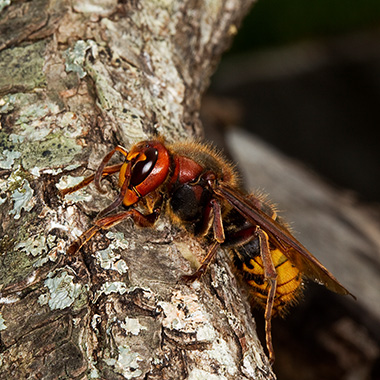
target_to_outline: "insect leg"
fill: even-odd
[[[101,188],[100,183],[103,173],[104,170],[106,165],[112,157],[115,152],[118,151],[122,153],[125,157],[128,155],[128,151],[124,148],[122,146],[118,145],[104,157],[95,174],[94,180],[95,186],[100,193],[105,193],[106,191],[105,190]]]
[[[66,194],[70,194],[81,189],[89,184],[93,181],[94,181],[95,175],[96,174],[93,174],[87,177],[77,185],[60,190],[60,193],[63,198]],[[103,177],[113,174],[120,171],[121,167],[124,164],[116,164],[116,165],[105,167],[103,171]]]
[[[130,216],[138,226],[145,227],[151,227],[155,222],[160,213],[160,209],[156,209],[150,214],[145,215],[141,213],[135,209],[131,209],[114,215],[104,217],[97,220],[93,226],[86,231],[76,240],[70,245],[67,251],[67,255],[73,255],[96,234],[99,230],[106,230],[118,224]]]
[[[122,184],[120,192],[118,196],[113,203],[112,203],[98,214],[97,219],[99,219],[106,215],[117,208],[117,207],[121,205],[123,201],[128,187],[130,183],[130,176],[129,174],[125,176],[123,184]],[[126,173],[130,173],[131,162],[129,162],[127,166],[127,168]]]
[[[220,244],[224,242],[225,237],[224,233],[224,229],[222,219],[221,207],[218,201],[213,198],[210,202],[213,212],[213,222],[212,222],[215,241],[211,246],[206,256],[202,262],[200,266],[195,272],[190,275],[186,275],[182,276],[182,279],[187,282],[191,282],[201,277],[206,271],[210,263],[214,257]]]
[[[203,237],[207,235],[213,223],[213,210],[211,205],[209,202],[209,204],[205,206],[202,217],[202,220],[195,232],[195,235]]]
[[[210,202],[212,207],[214,216],[213,223],[213,231],[215,240],[219,243],[223,243],[225,239],[225,238],[222,215],[220,203],[216,200],[212,198]]]
[[[264,274],[265,278],[268,283],[269,288],[266,306],[265,311],[265,319],[266,341],[270,362],[273,363],[275,359],[275,356],[272,343],[271,328],[271,319],[273,310],[274,300],[276,292],[277,286],[277,273],[274,265],[272,259],[270,251],[268,235],[257,225],[255,233],[259,238],[260,244],[260,248],[261,256],[263,264]]]
[[[202,262],[200,267],[193,273],[190,275],[182,275],[181,279],[186,282],[192,282],[201,277],[205,272],[208,267],[208,266],[214,257],[220,245],[216,240],[211,246],[205,258]]]

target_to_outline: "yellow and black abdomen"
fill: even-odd
[[[259,305],[265,309],[269,290],[269,285],[265,278],[263,265],[258,244],[258,238],[242,246],[233,249],[234,262],[240,276],[244,282],[248,285],[249,292],[255,304]],[[273,306],[274,314],[282,315],[286,312],[287,308],[296,303],[302,288],[302,276],[298,268],[278,249],[271,249],[271,257],[277,273],[277,284],[274,302]]]
[[[258,305],[265,309],[267,301],[270,286],[266,279],[261,254],[261,249],[259,239],[254,233],[256,226],[253,226],[240,216],[233,211],[230,217],[231,221],[230,228],[227,228],[227,238],[231,241],[225,245],[230,248],[238,275],[248,287],[248,290],[255,306]],[[302,291],[303,279],[300,271],[288,258],[280,249],[276,247],[269,241],[270,251],[270,255],[277,274],[277,284],[273,307],[273,315],[277,314],[282,315],[286,313],[288,307],[296,303]],[[249,196],[255,202],[255,206],[259,208],[273,219],[282,224],[284,223],[278,220],[277,214],[274,207],[263,199],[263,197],[257,197]]]

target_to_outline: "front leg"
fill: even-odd
[[[186,275],[182,276],[182,279],[187,282],[192,282],[201,277],[206,271],[213,258],[214,258],[218,248],[219,248],[220,244],[224,242],[225,238],[222,216],[221,207],[219,202],[215,199],[211,199],[209,207],[210,207],[213,213],[209,213],[208,217],[212,219],[213,232],[215,241],[210,247],[206,256],[203,260],[199,268],[195,272],[190,275]]]
[[[77,191],[83,188],[93,182],[95,178],[95,174],[94,174],[87,177],[86,178],[78,184],[71,187],[60,190],[60,194],[63,198],[67,195]],[[115,165],[106,167],[103,169],[102,176],[105,177],[112,174],[119,172],[123,164],[117,164]]]
[[[127,218],[131,217],[136,224],[141,227],[150,227],[154,224],[158,217],[161,209],[157,208],[150,214],[145,215],[141,213],[135,209],[132,209],[112,215],[103,217],[95,221],[94,225],[86,231],[77,239],[70,245],[67,251],[67,255],[73,255],[96,234],[99,230],[106,230],[118,224]]]

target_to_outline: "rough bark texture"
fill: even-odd
[[[205,251],[198,241],[173,227],[167,218],[162,216],[155,229],[140,229],[126,222],[104,235],[98,235],[72,259],[65,254],[68,244],[91,224],[92,218],[116,196],[113,190],[101,197],[91,186],[63,200],[58,196],[58,188],[70,185],[95,168],[105,153],[120,143],[127,147],[131,143],[158,132],[169,140],[200,135],[199,109],[201,96],[222,53],[229,44],[252,1],[223,0],[205,1],[89,1],[39,0],[31,2],[15,2],[0,11],[0,144],[1,234],[0,379],[78,379],[91,378],[114,379],[270,379],[274,377],[257,339],[249,310],[241,298],[223,252],[201,281],[189,285],[179,282],[180,276],[193,270],[184,256],[190,252],[201,258]]]

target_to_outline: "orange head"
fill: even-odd
[[[121,166],[119,177],[119,184],[121,188],[125,180],[129,178],[129,184],[123,200],[124,205],[129,206],[138,202],[140,198],[157,189],[166,179],[169,173],[170,161],[169,153],[163,144],[156,139],[151,141],[143,141],[133,146],[127,155],[125,163]]]

